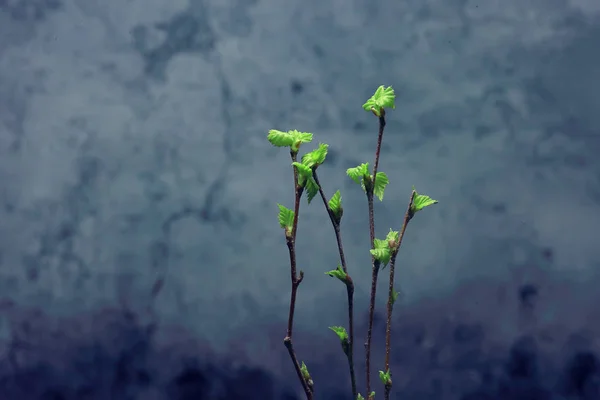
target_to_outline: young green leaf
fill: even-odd
[[[395,304],[396,301],[399,295],[399,291],[398,293],[395,289],[393,289],[392,294],[392,305]]]
[[[356,400],[365,400],[363,396],[359,393],[358,395],[357,393],[357,397]]]
[[[377,260],[383,265],[382,270],[386,267],[389,262],[391,255],[389,249],[384,249],[381,248],[377,249],[371,249],[370,252],[374,257]]]
[[[417,193],[413,185],[413,190],[415,191],[415,195],[413,201],[413,205],[412,203],[411,210],[412,214],[414,214],[424,208],[438,203],[438,201],[436,200],[431,199],[429,196],[423,195]]]
[[[319,191],[319,187],[314,179],[313,174],[312,168],[302,163],[297,162],[293,162],[292,165],[296,167],[298,171],[299,175],[299,185],[306,189],[308,202],[310,205],[310,203]]]
[[[319,187],[315,180],[313,176],[311,175],[307,180],[305,186],[304,186],[306,190],[307,194],[307,199],[309,205],[311,202],[318,193],[319,191]]]
[[[368,176],[368,169],[369,165],[368,163],[364,163],[360,165],[359,166],[347,169],[347,175],[358,184],[362,184],[361,183],[365,176]]]
[[[391,380],[391,376],[389,368],[386,372],[380,370],[379,373],[380,380],[381,380],[384,385],[391,385],[392,381]]]
[[[384,191],[386,187],[389,183],[389,180],[387,176],[384,172],[377,172],[376,178],[375,181],[375,185],[373,189],[374,194],[378,197],[380,201],[383,201]]]
[[[326,144],[320,143],[318,148],[306,154],[302,158],[302,164],[307,165],[305,166],[311,167],[321,165],[325,161],[328,150],[328,145]]]
[[[338,267],[334,270],[329,271],[325,272],[325,274],[331,276],[329,277],[334,277],[338,279],[344,283],[347,283],[347,276],[340,265],[338,265]]]
[[[333,327],[328,327],[337,334],[340,340],[343,352],[344,352],[347,356],[350,349],[349,337],[347,332],[345,328],[340,326],[331,326]]]
[[[383,264],[383,268],[389,263],[391,256],[391,251],[387,240],[374,239],[375,248],[370,250],[370,252],[376,260]]]
[[[312,170],[310,167],[303,164],[299,162],[293,162],[292,165],[297,168],[299,174],[305,178],[312,177]]]
[[[311,378],[307,367],[305,363],[303,361],[300,368],[303,378],[307,381],[309,381]]]
[[[293,225],[294,215],[294,211],[280,204],[277,204],[279,208],[279,213],[278,217],[279,223],[282,228],[286,230],[286,234],[291,234],[292,229]]]
[[[298,182],[299,186],[303,188],[306,186],[307,178],[308,175],[306,169],[307,167],[302,164],[298,162],[293,162],[292,165],[293,167],[297,167],[296,169],[298,173]]]
[[[390,241],[395,241],[397,242],[399,238],[399,232],[397,231],[393,231],[391,228],[390,230],[386,236],[386,240],[389,244]]]
[[[393,231],[391,228],[386,237],[386,240],[388,244],[388,246],[392,254],[398,251],[399,243],[399,232],[397,231]]]
[[[363,110],[374,112],[379,118],[381,109],[386,108],[390,108],[395,109],[395,94],[393,89],[391,86],[386,88],[382,85],[378,87],[378,88],[374,94],[363,106]]]
[[[304,132],[300,132],[296,130],[292,130],[287,132],[292,136],[293,140],[291,147],[292,151],[297,152],[298,152],[300,145],[304,143],[308,143],[312,141],[313,135],[312,133]]]
[[[341,341],[343,342],[348,340],[348,334],[345,328],[340,326],[331,326],[333,327],[329,327],[329,329],[336,333],[340,340]]]
[[[336,218],[338,223],[341,218],[343,213],[342,202],[341,194],[339,190],[337,190],[329,201],[328,205],[331,210]]]
[[[301,142],[302,143],[309,143],[311,142],[313,138],[313,134],[308,132],[300,132],[296,130],[291,130],[287,132],[296,140]]]
[[[291,147],[294,142],[294,137],[288,132],[284,132],[272,129],[268,133],[267,139],[273,146],[280,147]]]

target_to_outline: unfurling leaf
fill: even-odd
[[[302,164],[303,164],[311,168],[320,165],[325,161],[328,150],[328,145],[326,144],[320,143],[318,148],[306,154],[302,158]]]
[[[376,91],[373,96],[371,96],[363,106],[363,110],[372,112],[379,117],[382,109],[387,108],[395,109],[395,94],[394,90],[391,86],[387,87],[380,85]]]
[[[391,380],[391,376],[389,368],[386,372],[379,370],[379,375],[380,379],[384,385],[391,385],[392,381]]]
[[[359,166],[347,169],[347,175],[354,181],[358,184],[365,190],[365,186],[364,181],[370,178],[369,171],[368,172],[369,165],[368,163],[364,163]]]
[[[279,211],[278,219],[281,227],[286,230],[286,235],[291,235],[293,225],[294,215],[294,211],[278,203]]]
[[[383,269],[389,263],[391,256],[391,250],[389,244],[387,240],[374,239],[375,248],[370,250],[371,255],[383,265]]]
[[[384,191],[386,187],[389,183],[389,180],[387,176],[384,172],[377,172],[375,181],[375,185],[373,189],[374,194],[378,197],[380,201],[383,201]]]
[[[423,195],[417,193],[413,185],[413,191],[415,191],[415,193],[412,206],[411,207],[411,212],[413,215],[424,208],[438,203],[438,201],[430,198],[429,196]]]
[[[294,142],[294,137],[288,132],[284,132],[272,129],[268,133],[267,139],[273,146],[280,147],[291,147]]]
[[[346,284],[347,282],[347,275],[342,268],[341,265],[337,265],[339,266],[334,270],[330,270],[332,271],[325,272],[325,274],[331,276],[329,277],[334,277]]]
[[[339,190],[337,190],[329,201],[328,204],[329,207],[333,213],[338,223],[339,223],[343,214],[342,201],[341,194]]]
[[[340,326],[331,326],[333,327],[329,327],[329,329],[336,333],[340,340],[341,341],[347,341],[348,339],[348,334],[345,328]]]

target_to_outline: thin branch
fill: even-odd
[[[354,341],[353,300],[354,290],[354,284],[352,279],[348,272],[341,236],[340,221],[336,217],[329,205],[317,175],[316,170],[313,171],[313,176],[319,188],[320,195],[328,214],[334,230],[338,247],[341,265],[343,270],[346,275],[346,286],[347,292],[349,329],[348,350],[346,354],[348,359],[352,390],[353,396],[353,400],[357,398],[357,391],[353,357]]]
[[[392,314],[394,302],[394,279],[396,258],[400,248],[407,227],[413,215],[411,211],[416,192],[413,189],[404,218],[398,241],[395,248],[392,253],[390,261],[390,271],[389,286],[387,308],[386,331],[385,352],[385,366],[384,371],[389,371],[390,366],[391,344],[391,334]],[[391,379],[385,386],[384,400],[389,400],[392,384]]]
[[[383,135],[384,130],[386,125],[385,114],[385,109],[381,108],[380,112],[380,116],[378,117],[379,123],[379,131],[375,159],[373,174],[373,187],[375,187],[375,182],[379,164],[381,147]]]
[[[365,343],[366,355],[366,393],[369,400],[371,400],[371,367],[370,363],[372,335],[375,307],[376,294],[378,274],[380,266],[380,262],[372,255],[372,275],[370,299],[369,312],[369,318],[367,335],[367,339]],[[384,130],[386,124],[385,117],[385,111],[381,107],[379,118],[379,128],[373,173],[373,178],[371,182],[366,182],[365,186],[368,203],[369,220],[371,247],[373,250],[375,247],[375,234],[374,211],[374,190],[377,172],[379,164],[380,153]]]
[[[298,288],[303,279],[304,275],[301,270],[298,276],[297,271],[295,245],[301,196],[303,192],[303,188],[298,184],[298,172],[296,167],[292,167],[294,175],[295,202],[294,209],[294,217],[291,235],[286,235],[286,241],[289,252],[290,260],[290,271],[292,287],[286,336],[284,339],[284,344],[287,349],[299,379],[306,394],[307,400],[313,400],[313,391],[312,387],[302,374],[301,367],[294,349],[292,340],[293,330],[293,322]],[[297,162],[297,152],[289,151],[293,162]]]

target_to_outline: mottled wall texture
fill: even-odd
[[[378,85],[393,85],[397,94],[396,109],[389,114],[380,167],[392,180],[383,203],[376,203],[377,236],[399,227],[411,185],[441,201],[412,222],[398,260],[398,282],[403,294],[394,314],[394,398],[416,400],[600,400],[600,238],[600,1],[589,0],[0,0],[0,400],[200,400],[301,399],[302,392],[283,344],[289,297],[289,267],[284,237],[278,225],[276,201],[291,206],[293,198],[288,154],[265,141],[268,129],[311,131],[331,149],[319,176],[328,195],[340,188],[346,205],[342,233],[356,286],[358,343],[364,339],[370,272],[367,211],[364,193],[345,176],[345,169],[373,159],[378,121],[360,107]],[[345,361],[336,336],[326,327],[346,324],[344,287],[322,273],[337,266],[335,239],[322,206],[303,204],[298,240],[299,264],[307,275],[299,291],[296,347],[312,371],[319,399],[350,399]],[[376,316],[374,371],[382,369],[383,318]],[[362,344],[356,344],[360,387],[364,386]],[[376,378],[378,399],[384,392]]]

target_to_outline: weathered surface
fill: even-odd
[[[292,204],[288,154],[270,147],[264,138],[269,128],[313,131],[316,140],[330,143],[330,157],[320,176],[328,194],[339,188],[345,200],[344,238],[362,309],[370,277],[365,196],[344,175],[344,169],[372,159],[377,121],[359,107],[379,84],[392,84],[397,90],[397,109],[390,114],[381,167],[392,181],[383,204],[377,204],[378,235],[399,224],[412,183],[442,203],[420,216],[411,225],[400,260],[399,281],[409,305],[431,296],[453,299],[464,281],[489,277],[497,288],[551,278],[596,282],[600,254],[595,231],[600,222],[600,99],[599,6],[592,0],[483,1],[433,0],[415,2],[231,0],[182,1],[0,0],[0,289],[3,296],[22,306],[42,307],[45,313],[78,315],[115,302],[141,312],[151,304],[161,320],[183,324],[218,348],[224,348],[240,329],[265,329],[285,319],[289,289],[286,248],[276,220],[276,202]],[[322,229],[325,212],[317,203],[303,209],[299,232],[300,265],[307,275],[300,292],[297,325],[326,335],[325,326],[343,323],[344,292],[322,273],[337,264],[332,230]],[[482,295],[472,311],[490,330],[502,326],[508,341],[519,331],[510,324],[519,317],[509,301],[496,304]],[[566,318],[570,305],[586,315],[593,315],[593,290],[572,301],[551,296],[541,305]],[[489,307],[501,308],[505,319],[489,321]],[[247,342],[250,353],[262,343],[259,336]],[[571,321],[574,332],[586,321]],[[152,289],[163,286],[152,303]],[[588,287],[572,285],[576,294]]]

